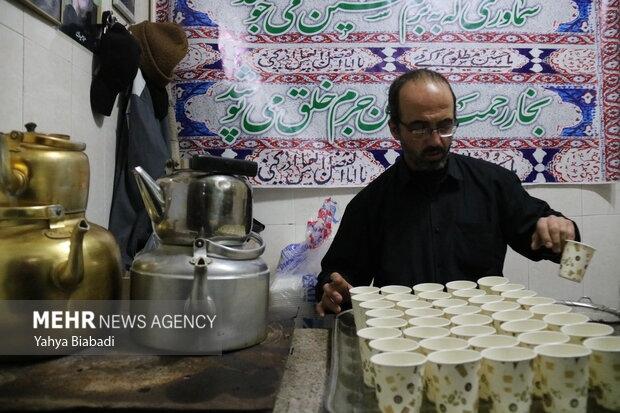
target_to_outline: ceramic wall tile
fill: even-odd
[[[620,214],[620,183],[615,183],[597,185],[584,185],[582,192],[582,202],[583,216],[593,215]]]
[[[253,192],[254,208],[253,214],[255,218],[265,225],[294,224],[293,204],[292,191],[287,189],[273,188],[254,188]]]
[[[93,53],[89,50],[77,43],[72,46],[72,65],[85,72],[91,75],[92,71]],[[90,80],[89,85],[90,87]]]
[[[69,62],[72,60],[72,49],[74,41],[63,33],[56,27],[38,16],[32,10],[24,9],[24,28],[23,33],[25,37],[57,56]]]
[[[620,309],[620,277],[617,271],[620,267],[619,238],[618,230],[620,226],[620,215],[583,216],[582,235],[582,240],[597,249],[588,268],[583,282],[584,286],[584,295],[588,296],[596,303]]]
[[[24,14],[21,6],[17,2],[4,0],[5,1],[0,1],[0,25],[3,25],[12,30],[18,33],[23,34]],[[1,35],[0,38],[5,39]]]
[[[337,204],[338,218],[341,218],[346,206],[353,197],[359,192],[360,188],[328,188],[324,189],[293,189],[294,207],[295,212],[294,219],[295,224],[304,224],[310,219],[316,219],[318,211],[326,198],[331,197]]]
[[[269,267],[271,274],[273,275],[277,266],[280,256],[281,251],[285,246],[294,242],[294,232],[295,230],[293,225],[267,225],[265,229],[261,234],[266,244],[265,252],[261,258],[266,261]]]
[[[62,58],[30,40],[25,38],[24,56],[24,109],[23,118],[24,122],[34,122],[38,125],[37,130],[44,132],[71,134],[71,78],[72,74],[70,62]]]
[[[0,131],[7,132],[11,130],[24,130],[22,115],[23,113],[23,60],[24,40],[22,36],[4,26],[0,25],[0,57],[0,94],[0,118],[2,121],[0,125]]]
[[[581,185],[558,185],[554,186],[544,185],[541,186],[537,185],[535,186],[527,186],[526,189],[532,196],[539,198],[547,202],[553,209],[562,213],[566,216],[582,216],[582,210]]]

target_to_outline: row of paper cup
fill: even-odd
[[[551,298],[541,297],[519,284],[511,283],[503,277],[483,277],[477,284],[470,281],[454,281],[446,285],[427,283],[414,286],[358,287],[351,289],[354,316],[358,332],[365,384],[374,387],[381,409],[399,411],[406,406],[414,411],[422,404],[413,389],[424,391],[414,381],[408,382],[407,395],[396,384],[406,381],[402,372],[384,375],[396,367],[389,364],[402,357],[409,358],[417,356],[379,356],[383,353],[413,353],[429,359],[408,367],[410,373],[416,371],[429,399],[435,403],[438,412],[463,411],[471,407],[475,411],[479,397],[493,401],[493,411],[529,411],[532,394],[542,397],[546,411],[585,411],[588,392],[588,373],[592,370],[590,386],[599,404],[611,409],[620,409],[620,375],[616,369],[620,368],[620,337],[603,337],[614,332],[607,324],[589,323],[586,315],[570,313],[571,307],[558,304]],[[585,360],[585,367],[566,372],[567,377],[561,381],[554,375],[564,367],[563,359]],[[459,379],[447,373],[452,371],[467,376],[468,366],[475,369],[477,380],[462,383],[470,390],[453,386]],[[579,393],[572,377],[573,372],[585,378],[585,396],[566,399]],[[511,364],[515,370],[497,379],[497,372]],[[459,360],[452,368],[448,360],[451,356]],[[474,359],[466,362],[459,359],[460,354]],[[512,350],[489,350],[508,347],[517,347]],[[389,381],[382,387],[380,376]],[[587,338],[588,347],[580,345]]]

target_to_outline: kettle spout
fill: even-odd
[[[27,180],[26,175],[22,172],[16,169],[13,169],[11,165],[11,159],[8,141],[10,137],[10,135],[0,133],[0,190],[6,191],[12,195],[17,195],[26,188]]]
[[[133,172],[137,183],[138,188],[146,208],[148,214],[151,220],[155,223],[159,223],[163,218],[163,212],[165,204],[163,193],[160,187],[142,167],[139,166],[134,168]]]
[[[76,225],[73,230],[70,241],[70,250],[68,258],[66,262],[59,265],[52,273],[52,278],[55,285],[62,290],[69,290],[75,288],[84,279],[84,274],[83,240],[86,232],[89,231],[90,227],[86,220],[82,219]]]
[[[194,245],[194,259],[191,261],[194,266],[194,274],[192,286],[190,294],[185,303],[185,312],[191,314],[211,314],[215,313],[215,304],[212,298],[208,296],[207,285],[207,266],[211,261],[206,254],[206,241],[200,238],[195,240]]]

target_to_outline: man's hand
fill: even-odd
[[[566,241],[567,240],[575,240],[575,228],[573,222],[563,217],[552,216],[540,218],[537,222],[536,229],[532,236],[531,249],[536,250],[543,246],[550,249],[556,253],[560,253],[562,250]]]
[[[336,314],[341,311],[340,304],[345,300],[350,300],[349,290],[351,286],[339,273],[335,272],[330,275],[331,280],[332,281],[323,285],[323,295],[321,300],[315,307],[318,314],[323,317],[327,309],[328,310]]]

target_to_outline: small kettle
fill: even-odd
[[[163,243],[178,245],[192,245],[196,238],[224,237],[230,241],[235,241],[240,244],[246,241],[252,229],[252,191],[246,177],[256,176],[257,166],[256,162],[207,156],[196,156],[191,159],[189,169],[179,169],[155,181],[140,167],[134,168],[134,175],[141,195],[155,232]]]

